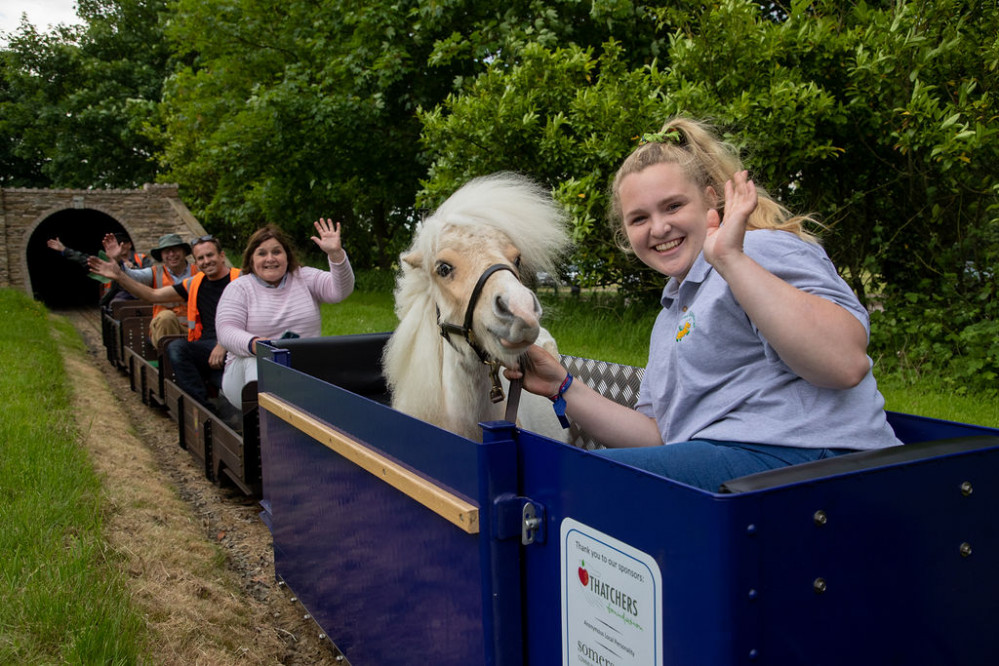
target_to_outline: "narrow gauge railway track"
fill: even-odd
[[[233,572],[242,598],[237,605],[247,614],[267,619],[256,628],[262,634],[275,634],[283,645],[278,656],[245,654],[236,661],[241,664],[284,664],[288,666],[329,666],[346,662],[339,660],[301,605],[275,578],[271,534],[259,518],[260,506],[256,498],[229,484],[214,483],[205,476],[204,467],[180,446],[177,425],[163,407],[143,403],[132,387],[130,376],[108,361],[102,337],[102,314],[96,307],[55,310],[53,314],[64,317],[81,336],[94,369],[103,376],[111,393],[127,420],[120,427],[132,430],[154,457],[158,480],[170,486],[190,509],[189,519],[206,539],[224,552],[226,568]],[[199,571],[189,571],[184,575],[194,577],[205,574]],[[116,483],[112,472],[106,483]],[[81,423],[89,422],[87,415],[81,415]],[[163,663],[175,663],[164,657]]]
[[[64,317],[72,323],[76,329],[82,333],[84,329],[100,337],[101,329],[101,315],[99,309],[90,307],[92,308],[75,308],[71,309],[55,310],[53,313]]]

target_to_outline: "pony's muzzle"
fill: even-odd
[[[497,294],[493,300],[493,313],[497,320],[507,328],[506,334],[500,337],[509,344],[532,343],[536,339],[540,329],[540,320],[542,309],[534,293],[526,289],[512,296],[505,293]]]

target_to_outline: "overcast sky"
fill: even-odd
[[[22,13],[26,13],[30,22],[41,32],[48,32],[50,27],[62,23],[73,24],[79,22],[75,10],[76,0],[1,0],[0,5],[0,32],[14,32],[20,23]]]

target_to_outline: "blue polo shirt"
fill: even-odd
[[[656,420],[664,443],[703,439],[812,448],[873,449],[901,444],[886,421],[883,399],[870,370],[858,386],[844,390],[816,387],[790,371],[735,299],[726,282],[700,254],[683,282],[670,280],[663,291],[661,311],[651,332],[650,355],[635,408]],[[869,330],[868,315],[821,247],[785,231],[757,230],[746,232],[744,251],[767,270],[801,290],[821,296],[849,310]]]

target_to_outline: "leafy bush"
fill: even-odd
[[[978,289],[962,292],[959,288],[962,282],[953,275],[944,280],[922,279],[919,291],[900,293],[886,302],[885,310],[872,313],[871,355],[878,360],[881,372],[897,373],[908,380],[934,383],[956,394],[980,393],[993,396],[999,395],[999,309],[997,303],[995,281],[991,276],[983,279],[969,278],[965,283],[977,284]]]

